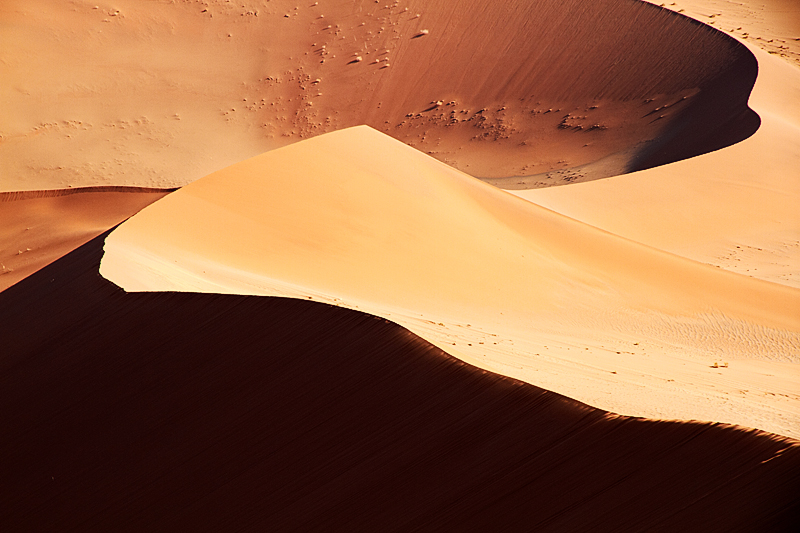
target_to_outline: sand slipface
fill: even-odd
[[[661,3],[650,0],[645,0],[649,2],[692,18],[730,35],[751,46],[760,48],[795,65],[800,67],[800,4],[792,0],[762,0],[758,2],[740,2],[733,0],[682,0],[678,2]]]
[[[120,0],[111,5],[86,1],[10,0],[0,6],[1,37],[0,86],[0,191],[107,185],[170,187],[183,185],[235,162],[308,137],[365,123],[477,177],[528,177],[502,183],[508,187],[538,187],[608,176],[688,157],[740,140],[755,131],[758,118],[745,105],[756,74],[756,62],[742,45],[711,28],[662,8],[633,0],[497,0],[487,3],[464,0],[405,0],[391,3],[266,1],[228,2],[224,0],[159,2]]]
[[[357,127],[322,136],[253,158],[206,177],[153,204],[115,230],[107,239],[100,273],[128,291],[189,291],[291,296],[334,303],[392,319],[469,362],[521,378],[612,411],[642,416],[727,421],[795,436],[799,401],[791,391],[798,385],[797,356],[800,343],[800,291],[723,271],[628,241],[559,215],[476,180],[368,127]],[[728,361],[726,373],[710,366]]]
[[[3,355],[0,359],[0,453],[6,464],[0,485],[0,530],[239,529],[372,530],[431,528],[490,530],[797,529],[800,345],[798,139],[800,90],[796,68],[663,8],[626,0],[320,2],[193,0],[166,3],[9,0],[0,11],[0,183],[0,208],[0,291],[166,193],[119,194],[118,186],[166,187],[185,184],[237,161],[147,209],[108,237],[101,271],[129,294],[98,276],[100,238],[0,293]],[[783,20],[751,16],[761,8],[723,0],[687,0],[669,5],[716,26],[743,40],[796,63],[797,5],[781,0]],[[541,206],[524,202],[427,156],[511,190],[568,184],[645,168],[643,172],[545,193],[519,193]],[[624,415],[727,422],[777,433],[713,423],[645,420],[619,416],[480,368],[511,376]],[[99,185],[91,194],[31,190]],[[335,130],[343,130],[284,148],[287,144]]]

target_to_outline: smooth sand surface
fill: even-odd
[[[169,191],[139,189],[123,187],[42,191],[33,191],[21,193],[0,193],[0,291],[5,289],[131,216],[147,205],[163,197]]]
[[[0,191],[115,185],[154,187],[178,187],[233,163],[307,137],[365,123],[480,178],[523,177],[515,186],[537,187],[603,177],[679,159],[739,140],[756,130],[755,117],[745,106],[757,70],[754,60],[735,40],[665,9],[634,0],[495,0],[489,3],[459,0],[300,2],[286,0],[231,2],[224,0],[148,2],[137,0],[6,0],[0,3],[0,117]]]
[[[514,192],[528,200],[594,226],[648,245],[742,274],[794,287],[800,287],[800,123],[800,67],[753,47],[752,51],[758,58],[760,71],[750,102],[761,118],[761,126],[753,136],[740,143],[718,151],[668,165],[622,176],[568,187]]]
[[[792,531],[800,513],[795,491],[800,481],[800,444],[792,439],[719,424],[650,421],[612,415],[554,393],[464,364],[393,323],[358,312],[295,299],[208,294],[145,293],[127,294],[97,275],[103,240],[98,238],[0,294],[0,322],[8,327],[0,364],[0,455],[2,459],[0,528],[4,531],[495,531]]]
[[[127,291],[188,291],[293,296],[331,302],[389,318],[471,363],[537,384],[607,410],[640,416],[725,421],[789,435],[800,435],[797,362],[800,344],[800,291],[710,267],[617,237],[540,207],[481,182],[364,125],[328,134],[258,156],[196,181],[147,208],[114,231],[107,239],[100,273]],[[728,369],[709,368],[725,360]]]

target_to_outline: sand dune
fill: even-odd
[[[163,197],[169,191],[140,189],[125,187],[110,187],[7,193],[0,193],[0,291],[5,289],[131,216],[147,205]]]
[[[6,0],[0,6],[0,290],[0,458],[0,530],[284,530],[669,530],[686,529],[795,531],[800,515],[795,495],[800,482],[800,239],[800,144],[799,8],[790,1],[683,0],[660,7],[635,0],[411,0],[296,3],[287,0],[115,1]],[[101,237],[35,271],[160,198],[107,237],[100,271],[128,294],[98,275]],[[683,11],[734,38],[671,11]],[[194,182],[164,199],[166,189]],[[509,188],[532,203],[484,183]]]
[[[404,0],[384,4],[366,1],[305,3],[284,0],[229,2],[221,0],[160,2],[76,0],[6,0],[0,7],[5,46],[0,46],[0,116],[0,191],[107,185],[170,187],[183,185],[235,162],[307,137],[365,123],[456,167],[480,177],[532,176],[522,186],[545,186],[613,175],[694,155],[746,137],[757,128],[757,118],[745,104],[756,75],[756,62],[743,46],[717,31],[656,6],[633,0],[496,0],[485,5],[468,0]]]
[[[573,186],[514,192],[526,199],[597,227],[651,246],[747,275],[800,288],[800,164],[800,69],[754,47],[761,69],[749,104],[761,115],[761,126],[753,136],[736,145],[691,159],[631,174]]]
[[[439,346],[477,365],[537,383],[590,404],[621,413],[670,418],[722,420],[791,435],[798,435],[797,356],[800,343],[800,291],[726,272],[628,241],[534,205],[470,177],[366,126],[331,133],[258,156],[196,181],[147,208],[108,236],[100,273],[128,291],[183,291],[295,296],[330,302],[390,318]],[[721,375],[709,366],[722,357],[738,370]]]
[[[97,275],[103,238],[99,238],[0,294],[0,322],[8,327],[0,367],[0,423],[3,427],[0,528],[4,531],[58,530],[217,531],[221,530],[384,531],[437,530],[634,531],[649,530],[792,531],[800,512],[795,496],[800,477],[800,445],[791,439],[718,424],[659,422],[614,416],[560,396],[462,363],[392,323],[357,312],[299,300],[207,294],[126,294]]]

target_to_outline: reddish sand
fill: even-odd
[[[10,286],[134,214],[144,207],[166,195],[169,191],[149,190],[124,187],[110,187],[53,191],[33,191],[21,193],[0,193],[0,292]]]
[[[748,40],[747,44],[758,59],[760,72],[748,104],[761,116],[761,126],[753,136],[733,146],[676,163],[639,172],[572,186],[514,192],[530,201],[596,227],[647,245],[748,276],[800,288],[800,135],[800,69],[776,54],[768,54]],[[800,317],[800,306],[794,313]]]
[[[0,321],[7,329],[0,369],[0,454],[2,460],[0,529],[4,531],[265,531],[409,531],[414,530],[505,531],[792,531],[800,512],[796,496],[800,483],[800,442],[743,428],[715,424],[660,422],[614,416],[541,389],[464,364],[390,322],[353,311],[298,300],[206,294],[126,294],[97,275],[103,238],[99,238],[0,294]]]
[[[730,0],[684,0],[662,3],[652,0],[645,0],[693,18],[730,35],[741,41],[762,49],[795,65],[800,67],[800,3],[795,0],[766,0],[752,1]]]
[[[608,176],[701,153],[744,138],[757,128],[757,117],[745,107],[757,64],[743,46],[715,30],[655,6],[634,0],[497,0],[482,4],[469,0],[427,0],[331,2],[188,0],[178,2],[7,0],[0,7],[4,41],[12,44],[0,48],[0,113],[4,118],[0,135],[1,191],[98,185],[179,186],[263,151],[336,129],[366,124],[478,177],[534,176],[522,186],[535,187]]]

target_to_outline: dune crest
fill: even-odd
[[[667,2],[661,3],[654,0],[644,0],[670,10],[684,14],[730,35],[741,41],[762,49],[775,56],[780,57],[800,68],[800,4],[793,0],[761,0],[757,2],[742,2],[734,0],[681,0],[677,2]]]
[[[722,271],[628,241],[559,215],[474,179],[368,127],[356,127],[321,136],[247,160],[186,186],[124,223],[107,237],[100,273],[128,291],[187,291],[290,296],[334,303],[392,319],[444,349],[482,367],[524,379],[596,406],[624,414],[728,421],[794,436],[800,399],[793,395],[774,402],[752,394],[718,395],[713,389],[792,390],[799,378],[794,369],[800,350],[800,319],[795,312],[800,301],[800,291]],[[709,366],[724,357],[733,367],[723,376]],[[728,400],[738,405],[734,413],[716,411]],[[645,382],[659,392],[641,392]]]

